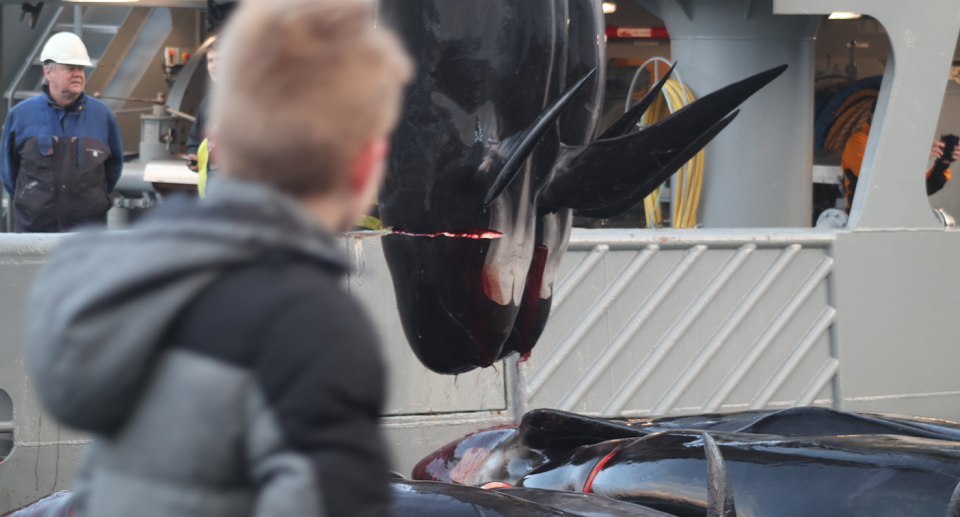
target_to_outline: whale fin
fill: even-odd
[[[487,157],[479,172],[493,179],[487,191],[483,202],[484,206],[489,206],[514,179],[531,152],[546,132],[555,122],[592,75],[596,74],[596,68],[589,72],[542,112],[527,129],[500,142]]]
[[[657,185],[675,172],[684,162],[679,157],[693,156],[711,140],[705,137],[715,131],[718,124],[729,123],[727,116],[748,98],[782,74],[787,66],[783,65],[740,81],[710,94],[683,108],[643,131],[615,138],[599,140],[585,146],[563,148],[555,174],[541,195],[540,202],[546,212],[570,208],[580,211],[594,211],[624,202],[646,186]]]
[[[728,472],[721,453],[715,441],[708,433],[704,432],[702,435],[708,467],[707,490],[707,517],[736,517],[737,513],[734,504],[732,488]]]
[[[624,213],[640,202],[651,193],[690,160],[718,134],[732,122],[739,115],[739,110],[732,113],[717,123],[664,166],[659,169],[658,173],[651,175],[648,179],[637,185],[629,195],[610,205],[597,209],[576,211],[576,215],[601,219],[611,218]]]
[[[659,94],[676,67],[676,62],[671,67],[655,86],[648,91],[640,101],[612,124],[597,140],[602,140],[619,137],[629,134],[645,113],[649,107]]]
[[[651,433],[616,421],[557,410],[544,408],[531,410],[524,414],[518,429],[520,443],[529,448],[536,449],[570,449],[585,445],[593,445],[604,441],[645,436]]]
[[[960,517],[960,484],[959,482],[954,491],[948,504],[947,512],[946,517]]]

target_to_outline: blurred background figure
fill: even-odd
[[[869,109],[869,115],[863,123],[859,131],[847,138],[844,147],[841,165],[844,177],[844,188],[846,196],[846,213],[850,212],[870,132],[870,124],[876,105],[875,95]],[[926,173],[927,196],[932,195],[941,190],[951,177],[951,172],[948,165],[960,158],[960,147],[952,145],[948,156],[944,156],[945,146],[944,141],[934,141],[930,156],[935,159],[934,165]],[[849,108],[847,110],[841,109],[841,113],[852,112],[856,111]]]
[[[207,136],[207,121],[209,117],[209,94],[202,101],[198,109],[195,121],[191,129],[187,142],[188,164],[191,170],[199,173],[198,190],[202,198],[205,194],[206,181],[216,169],[216,166],[210,158],[211,146]],[[217,36],[212,36],[203,45],[206,49],[206,59],[209,76],[212,82],[216,84],[217,76],[217,65],[219,53],[217,43]]]

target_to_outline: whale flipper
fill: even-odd
[[[670,115],[656,124],[640,132],[609,139],[601,139],[585,146],[563,148],[555,175],[540,197],[542,212],[571,208],[582,212],[597,211],[637,197],[637,193],[647,185],[657,185],[678,169],[685,161],[677,163],[682,156],[693,156],[711,140],[703,137],[715,131],[717,125],[729,120],[728,115],[747,99],[776,78],[787,68],[783,65],[740,81],[714,92]]]
[[[960,484],[959,482],[954,491],[948,504],[948,507],[946,517],[960,517]]]
[[[597,140],[602,140],[624,136],[630,133],[659,94],[676,67],[676,62],[666,73],[654,87],[650,89],[638,103],[632,107],[621,117],[614,122],[604,133],[599,136]]]
[[[702,435],[708,467],[707,491],[707,517],[736,517],[736,511],[733,498],[732,488],[728,472],[721,453],[715,441],[708,433],[704,432]]]
[[[613,203],[601,208],[582,210],[575,212],[579,216],[606,219],[625,213],[651,193],[698,153],[718,134],[732,122],[739,113],[739,109],[717,123],[680,153],[676,154],[670,162],[660,168],[653,174],[649,175],[647,179],[637,184],[628,195]]]
[[[485,162],[479,169],[480,174],[493,178],[483,201],[484,206],[489,206],[503,191],[517,175],[530,153],[539,142],[544,133],[554,124],[561,114],[592,75],[596,73],[595,69],[589,72],[542,112],[532,124],[522,132],[507,138],[498,144],[486,158]]]

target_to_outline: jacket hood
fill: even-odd
[[[157,213],[129,232],[87,231],[69,238],[56,248],[36,280],[29,300],[27,334],[29,369],[41,401],[64,425],[105,435],[116,431],[135,407],[160,350],[166,330],[187,303],[218,278],[229,267],[251,263],[264,256],[280,253],[292,254],[339,272],[346,272],[346,263],[333,238],[293,199],[261,184],[218,178],[204,201],[178,200],[165,203]]]

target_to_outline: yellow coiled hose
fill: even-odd
[[[677,228],[695,228],[703,177],[704,151],[702,150],[678,172],[672,206],[672,227]],[[661,92],[648,109],[641,121],[644,127],[652,125],[690,103],[696,99],[690,89],[676,80],[671,79],[666,82]],[[660,200],[662,186],[643,200],[648,226],[652,228],[662,226],[663,219]]]

